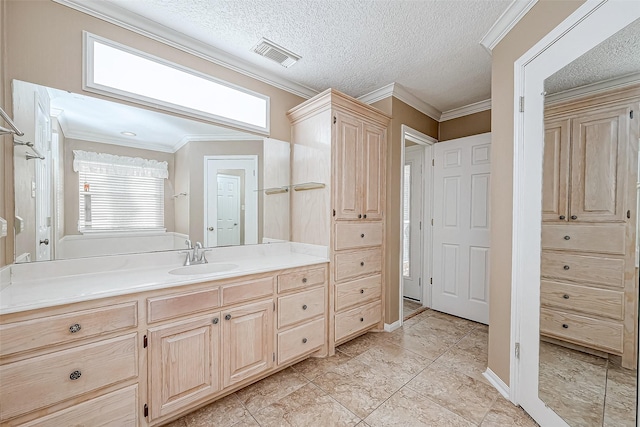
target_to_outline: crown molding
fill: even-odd
[[[440,110],[421,100],[409,92],[401,85],[394,82],[357,98],[358,100],[367,104],[371,104],[388,97],[392,96],[412,107],[431,118],[437,121],[440,121],[441,114]]]
[[[537,2],[537,0],[514,0],[507,8],[492,26],[480,41],[480,44],[491,54],[494,48],[513,28],[522,18]]]
[[[222,50],[212,46],[136,14],[132,13],[109,2],[93,0],[52,0],[57,3],[105,21],[162,43],[234,71],[296,95],[307,99],[315,96],[318,92],[305,86],[276,75],[238,58]]]
[[[640,84],[640,73],[633,73],[620,77],[606,80],[583,86],[548,95],[544,98],[546,106],[565,101],[590,95],[594,95],[614,89],[618,89],[637,84]]]
[[[441,122],[461,117],[480,112],[490,110],[491,108],[491,99],[486,100],[474,103],[461,107],[443,112],[441,116]]]

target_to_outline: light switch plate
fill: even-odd
[[[6,237],[8,232],[7,227],[7,221],[3,218],[0,217],[0,238],[5,237]]]

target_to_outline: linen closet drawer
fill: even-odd
[[[565,311],[575,311],[589,315],[608,318],[621,321],[624,317],[624,294],[623,292],[576,285],[562,283],[546,280],[541,280],[541,305],[555,308]]]
[[[283,332],[278,333],[278,364],[280,365],[317,350],[323,346],[325,342],[325,327],[326,321],[323,317],[293,328]]]
[[[365,247],[379,246],[382,245],[383,235],[383,226],[382,222],[368,223],[359,222],[355,223],[336,223],[335,228],[335,233],[334,244],[335,250],[354,249]]]
[[[382,267],[382,254],[381,249],[370,249],[351,252],[335,254],[335,278],[336,282],[344,281],[353,278],[381,273]]]
[[[278,293],[300,289],[322,284],[326,282],[326,270],[323,266],[322,268],[316,268],[277,275],[277,289]]]
[[[623,349],[623,324],[615,322],[595,319],[590,317],[571,314],[544,308],[540,310],[540,330],[541,334],[552,336],[557,338],[614,353],[621,354]]]
[[[380,322],[382,310],[380,300],[369,304],[352,309],[335,315],[335,341],[337,342],[351,335],[369,328]]]
[[[567,225],[563,224],[542,224],[542,248],[554,250],[568,250],[581,252],[602,253],[618,255],[625,255],[625,224],[591,224],[587,225],[571,224]]]
[[[338,311],[354,306],[363,304],[369,301],[380,299],[382,286],[381,274],[335,285],[335,310]]]
[[[278,298],[278,329],[301,322],[325,314],[326,296],[324,286],[318,288]]]
[[[541,277],[561,279],[575,282],[579,284],[585,283],[594,283],[616,289],[622,289],[624,286],[624,259],[599,256],[588,256],[562,252],[556,252],[542,251],[541,258]]]

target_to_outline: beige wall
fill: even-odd
[[[174,155],[170,153],[127,147],[111,144],[93,142],[67,138],[61,138],[64,156],[62,160],[64,171],[64,186],[65,190],[64,197],[64,227],[66,235],[80,234],[78,230],[79,209],[79,190],[78,173],[73,170],[73,150],[78,150],[122,156],[133,157],[168,162],[169,179],[164,180],[165,205],[164,210],[164,224],[168,232],[174,232],[174,200],[173,196],[175,176]]]
[[[197,57],[48,0],[19,1],[15,0],[1,0],[1,35],[2,63],[0,68],[2,108],[12,117],[11,80],[16,79],[96,97],[100,96],[82,91],[81,65],[82,53],[82,31],[85,30],[230,82],[269,96],[271,113],[271,137],[290,142],[290,126],[285,112],[305,99]],[[4,141],[0,161],[6,162],[0,177],[0,215],[9,220],[9,230],[13,230],[13,147],[9,137],[3,137]],[[13,262],[13,236],[0,240],[0,265]]]
[[[488,110],[476,113],[453,119],[442,122],[439,125],[439,134],[438,141],[440,142],[465,137],[484,133],[491,132],[491,110]]]
[[[491,171],[492,178],[491,203],[492,220],[491,227],[490,293],[491,297],[489,323],[489,367],[508,385],[510,372],[510,319],[512,235],[513,187],[513,103],[514,62],[550,31],[581,5],[583,1],[568,1],[542,0],[537,3],[494,49],[492,56],[492,148]]]
[[[386,274],[385,323],[391,324],[399,319],[399,277],[400,273],[399,258],[401,251],[401,244],[400,240],[402,229],[400,218],[401,195],[400,186],[402,167],[402,135],[401,126],[404,125],[437,139],[438,131],[438,122],[394,97],[388,97],[371,105],[392,116],[387,136],[388,145],[387,150],[387,199],[385,213],[387,222],[386,235],[386,251],[385,268]]]

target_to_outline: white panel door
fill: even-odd
[[[432,308],[456,316],[487,324],[489,309],[489,278],[490,206],[490,133],[479,135],[434,144],[434,200]]]
[[[218,186],[217,199],[217,246],[240,245],[240,177],[231,175],[217,174],[217,181]]]
[[[422,268],[423,263],[421,223],[422,217],[423,195],[422,174],[424,151],[424,147],[419,145],[406,148],[405,153],[403,205],[403,296],[421,302],[423,294],[422,290],[423,282],[422,277],[423,273]]]

